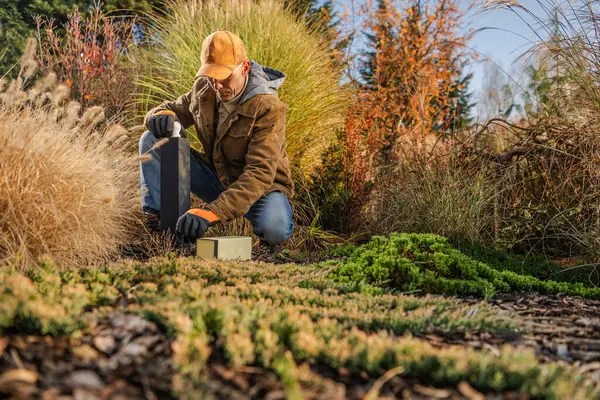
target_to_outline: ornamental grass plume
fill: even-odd
[[[37,42],[35,38],[30,37],[26,42],[23,55],[20,60],[21,69],[19,74],[26,79],[28,79],[34,76],[38,69],[38,64],[35,58],[37,46]]]
[[[21,269],[30,267],[42,258],[50,256],[61,269],[101,262],[116,254],[120,245],[128,236],[138,195],[137,190],[138,155],[125,153],[123,140],[118,140],[125,132],[123,128],[115,127],[104,128],[99,126],[101,110],[96,110],[93,116],[84,121],[78,117],[78,104],[68,101],[64,91],[66,86],[57,84],[55,76],[48,76],[36,82],[30,82],[21,75],[0,94],[0,210],[0,264],[11,264]]]

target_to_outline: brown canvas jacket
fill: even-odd
[[[217,118],[217,101],[216,94],[209,86],[206,79],[202,77],[196,80],[191,90],[174,101],[166,101],[150,111],[146,117],[159,110],[164,109],[172,110],[184,128],[194,126],[205,153],[204,161],[214,168],[219,179],[226,190],[208,206],[223,222],[227,222],[246,213],[253,204],[265,194],[274,191],[282,191],[290,200],[294,194],[294,189],[288,156],[285,147],[285,117],[286,107],[276,94],[260,93],[269,91],[252,86],[258,79],[250,80],[239,105],[220,126],[219,130],[215,133]],[[254,89],[255,95],[245,100],[249,91]],[[261,66],[252,61],[252,70]]]

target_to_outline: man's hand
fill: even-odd
[[[161,110],[152,114],[147,120],[147,127],[154,135],[158,139],[169,137],[172,135],[174,128],[174,124],[176,119],[176,115],[173,111],[167,110]]]
[[[185,241],[190,242],[199,238],[203,237],[208,228],[216,224],[220,221],[218,217],[213,212],[206,208],[202,209],[190,209],[178,219],[176,226],[176,232],[182,235]]]

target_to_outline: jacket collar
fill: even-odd
[[[240,115],[249,118],[256,118],[256,114],[260,97],[256,96],[247,100],[243,103],[238,105],[238,108],[229,115],[228,120],[224,122],[219,132],[217,132],[217,98],[216,94],[205,81],[204,87],[200,88],[199,97],[199,117],[202,125],[201,128],[204,131],[205,137],[211,137],[214,133],[215,143],[219,141],[234,121],[238,119]]]

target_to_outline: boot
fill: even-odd
[[[144,220],[143,225],[148,232],[154,234],[160,233],[160,212],[150,207],[144,206],[142,210],[144,215]]]

